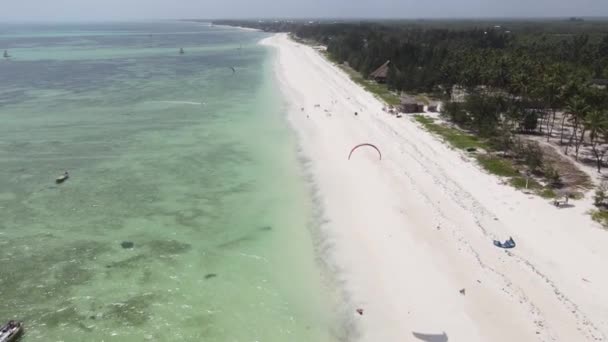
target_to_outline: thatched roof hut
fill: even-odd
[[[376,82],[381,83],[385,83],[388,77],[389,68],[391,63],[389,59],[386,62],[377,69],[370,74],[370,78],[374,79]]]
[[[401,112],[406,113],[420,113],[424,111],[424,104],[419,101],[415,98],[410,96],[404,95],[402,95],[400,99],[401,104],[400,107]]]

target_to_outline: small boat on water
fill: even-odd
[[[13,342],[17,340],[23,331],[23,327],[22,322],[11,320],[0,328],[0,342]]]
[[[64,174],[56,178],[56,181],[55,179],[56,184],[60,184],[66,181],[69,177],[69,173],[66,171],[65,170]],[[0,341],[1,342],[1,339]]]
[[[183,48],[180,48],[179,54],[181,55],[185,54],[185,52]]]
[[[11,56],[9,55],[7,50],[4,50],[3,57],[6,58],[10,58]]]

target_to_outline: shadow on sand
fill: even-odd
[[[446,342],[448,341],[448,337],[446,333],[444,332],[441,334],[426,334],[414,332],[411,333],[418,339],[427,342]]]

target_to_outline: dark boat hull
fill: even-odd
[[[21,322],[17,322],[16,325],[10,326],[10,323],[9,323],[5,325],[0,328],[0,342],[13,342],[17,341],[22,334],[23,332],[23,326]]]
[[[66,181],[69,177],[70,176],[61,176],[57,178],[56,178],[55,182],[58,184],[60,184]]]

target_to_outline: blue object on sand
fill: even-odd
[[[510,238],[503,243],[497,240],[495,240],[493,241],[495,246],[502,248],[509,249],[513,248],[517,245],[516,244],[512,238],[511,236]]]

